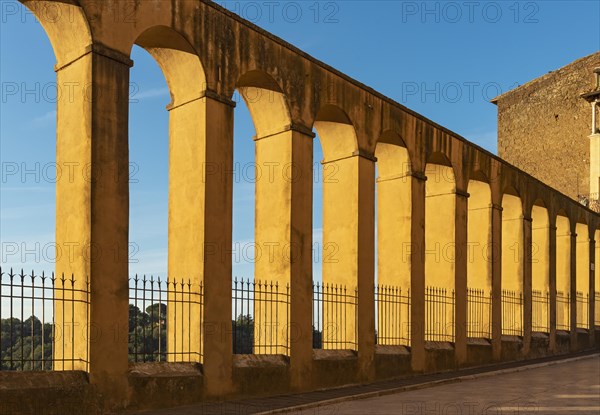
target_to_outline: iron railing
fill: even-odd
[[[190,280],[178,279],[164,279],[145,276],[141,277],[137,276],[129,279],[129,361],[134,362],[153,362],[157,361],[184,362],[202,362],[201,336],[203,317],[203,284],[193,284]]]
[[[576,292],[576,304],[577,326],[578,328],[589,329],[589,293],[584,294],[583,292]]]
[[[532,290],[532,332],[549,333],[550,329],[550,317],[549,306],[550,302],[549,297],[549,292],[544,293],[539,290]]]
[[[600,327],[600,292],[596,291],[595,294],[595,313],[594,323],[596,327]]]
[[[266,282],[234,279],[232,290],[232,305],[233,311],[232,330],[233,350],[234,354],[278,354],[289,355],[289,321],[290,299],[289,285],[281,286],[276,282]]]
[[[521,292],[519,292],[508,290],[502,290],[502,334],[512,336],[523,336],[523,297]]]
[[[348,288],[344,285],[313,283],[313,349],[337,349],[357,350],[358,328],[357,320],[358,316],[358,292],[356,288]]]
[[[467,296],[468,306],[467,311],[468,315],[467,328],[467,336],[470,338],[480,338],[491,339],[492,294],[486,294],[483,289],[477,289],[467,288]]]
[[[86,279],[77,281],[73,276],[46,274],[36,275],[33,271],[27,275],[22,270],[18,275],[11,270],[5,273],[0,266],[0,304],[1,342],[0,371],[43,371],[56,369],[63,370],[88,370],[89,347],[81,348],[81,339],[87,339],[89,335],[89,283]]]
[[[570,297],[569,293],[565,293],[561,291],[557,291],[556,296],[556,329],[559,330],[570,331]]]
[[[430,287],[426,287],[425,292],[425,341],[437,341],[454,342],[455,332],[454,322],[455,310],[455,295],[454,290],[447,290],[446,288]]]
[[[410,345],[410,322],[411,304],[410,289],[403,292],[401,288],[387,285],[377,285],[375,289],[376,336],[376,344],[383,345]]]

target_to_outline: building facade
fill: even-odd
[[[594,79],[594,69],[600,66],[600,51],[575,61],[560,69],[548,73],[498,97],[491,101],[498,106],[498,155],[505,160],[574,199],[598,199],[598,145],[594,135],[590,136],[591,114],[590,104],[581,95],[598,88]]]

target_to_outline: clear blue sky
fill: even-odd
[[[414,2],[398,1],[276,2],[260,2],[218,2],[312,55],[489,150],[496,153],[496,107],[488,102],[494,96],[600,49],[600,1]],[[17,14],[8,13],[11,1],[1,0],[0,67],[2,84],[0,142],[2,173],[0,185],[0,236],[3,264],[52,271],[54,231],[55,190],[53,164],[55,157],[55,90],[54,55],[43,29],[21,5]],[[169,101],[166,84],[158,67],[149,55],[136,46],[132,54],[135,65],[131,73],[131,82],[136,85],[135,102],[130,104],[130,159],[137,166],[136,183],[131,184],[130,240],[135,246],[130,267],[131,272],[165,275],[167,267],[168,115],[165,108]],[[246,252],[253,239],[253,183],[241,180],[234,185],[234,240],[239,244],[236,249]],[[253,124],[245,106],[241,101],[235,111],[235,162],[241,166],[253,161]],[[252,263],[242,256],[234,264],[234,277],[252,277]],[[315,186],[315,243],[320,242],[320,186]],[[320,278],[320,265],[315,261],[315,278]],[[322,159],[318,144],[314,161]],[[15,95],[8,93],[16,86],[19,92]],[[23,95],[25,89],[33,92]]]

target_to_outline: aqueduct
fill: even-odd
[[[171,92],[169,136],[169,211],[168,250],[169,274],[184,276],[203,286],[203,305],[188,305],[189,323],[179,331],[172,325],[173,336],[191,339],[184,347],[185,361],[202,363],[203,387],[196,397],[216,398],[242,394],[231,343],[232,224],[233,92],[239,90],[248,106],[256,129],[256,164],[274,170],[273,179],[256,182],[256,244],[275,246],[274,256],[264,256],[256,263],[255,273],[289,287],[289,305],[278,310],[286,324],[269,341],[280,346],[274,354],[285,355],[283,391],[302,391],[324,386],[372,381],[409,372],[423,372],[586,349],[597,343],[596,292],[600,286],[600,275],[597,265],[600,216],[465,139],[341,73],[208,0],[111,0],[20,0],[38,17],[54,47],[58,85],[85,85],[87,93],[58,101],[57,162],[90,167],[91,181],[81,173],[74,182],[58,181],[56,192],[56,244],[79,242],[76,256],[56,263],[56,271],[89,276],[90,302],[56,311],[69,321],[87,318],[96,335],[75,336],[71,356],[111,405],[124,405],[131,397],[128,352],[122,331],[128,324],[128,251],[129,198],[128,173],[128,120],[130,53],[135,44],[147,50],[161,67]],[[336,354],[316,358],[312,345],[312,208],[313,128],[318,134],[324,153],[323,165],[335,166],[335,180],[324,182],[323,239],[338,246],[337,260],[323,264],[323,282],[351,287],[357,291],[351,320],[330,336],[339,349],[352,350],[352,354],[332,366],[327,363]],[[376,345],[375,338],[399,322],[390,319],[376,327],[375,285],[375,269],[379,283],[410,292],[409,325],[404,325],[400,334]],[[468,298],[479,295],[481,315],[490,315],[491,325],[473,319]],[[451,298],[452,306],[430,310],[427,297]],[[340,374],[327,385],[320,383],[333,366]],[[472,338],[488,339],[489,348],[473,342]],[[338,328],[337,314],[323,316]],[[582,309],[577,293],[589,298]],[[277,389],[263,380],[264,391]],[[177,311],[169,311],[169,320],[177,318]]]

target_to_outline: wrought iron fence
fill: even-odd
[[[490,339],[491,335],[492,297],[491,293],[487,294],[483,289],[477,289],[467,288],[468,313],[467,332],[467,336],[470,338],[481,338]]]
[[[358,298],[358,292],[356,288],[350,289],[343,285],[313,283],[313,348],[318,349],[343,349],[356,350],[358,335],[357,330],[358,326],[357,322],[358,312],[357,302]]]
[[[569,293],[565,293],[561,291],[557,291],[556,298],[556,329],[559,330],[570,331],[570,297]]]
[[[385,285],[375,286],[375,292],[376,334],[376,344],[383,345],[410,345],[410,318],[411,306],[410,289],[403,292],[400,287]]]
[[[578,328],[589,329],[589,294],[581,292],[576,292],[576,304],[577,326]]]
[[[163,279],[145,276],[141,277],[136,276],[129,279],[129,361],[134,362],[153,362],[157,361],[186,362],[202,362],[201,337],[203,318],[203,284],[194,284],[189,280]]]
[[[290,298],[289,285],[281,286],[276,282],[266,282],[234,279],[232,290],[232,300],[233,316],[232,327],[233,353],[238,354],[280,354],[289,355],[289,320]]]
[[[544,293],[539,290],[532,290],[532,332],[549,333],[550,329],[550,318],[549,307],[550,301],[548,292]]]
[[[27,275],[22,270],[18,275],[11,270],[5,273],[0,266],[0,311],[1,331],[0,370],[15,371],[43,371],[56,369],[63,370],[87,370],[89,351],[87,344],[89,325],[89,283],[87,279],[77,280],[73,276],[46,274],[36,275],[33,271]]]
[[[445,288],[431,287],[426,287],[425,292],[425,341],[439,341],[454,342],[455,330],[454,324],[455,306],[455,294],[453,289],[449,291]]]
[[[521,292],[519,292],[508,290],[502,290],[502,335],[521,336],[523,335],[523,297]]]

